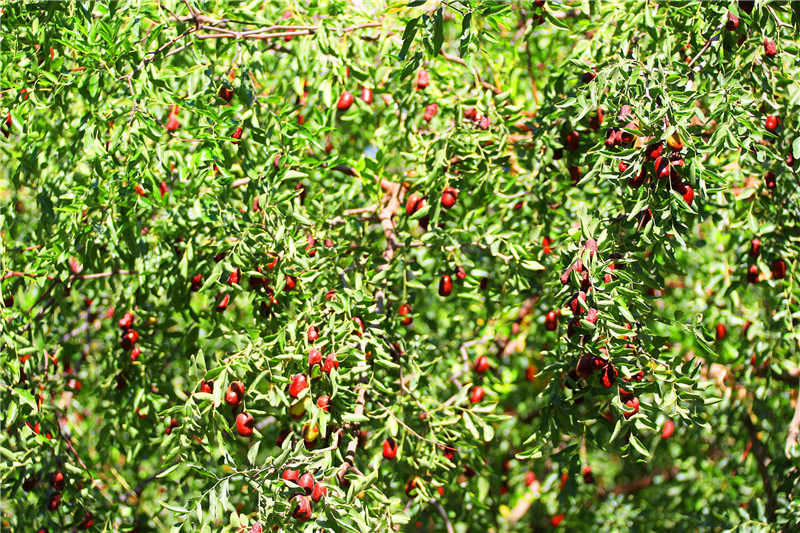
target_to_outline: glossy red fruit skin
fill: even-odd
[[[312,492],[315,481],[313,475],[310,473],[304,473],[299,477],[297,481],[297,485],[305,490],[309,494]]]
[[[563,521],[565,517],[566,516],[562,513],[551,517],[550,522],[553,527],[559,527]]]
[[[171,114],[168,118],[168,120],[166,126],[167,131],[172,132],[176,131],[180,126],[180,122],[177,120],[177,116]]]
[[[130,354],[130,359],[133,363],[134,362],[138,359],[141,354],[141,352],[140,348],[135,346],[131,351]]]
[[[433,117],[437,115],[439,110],[438,104],[433,103],[426,106],[423,117],[429,123],[433,118]]]
[[[191,283],[191,288],[192,292],[196,292],[200,290],[202,286],[203,282],[203,275],[201,274],[197,274],[192,278]]]
[[[424,69],[420,69],[417,74],[415,85],[417,90],[423,90],[427,88],[430,84],[430,80],[429,73]]]
[[[786,262],[782,259],[777,259],[772,262],[771,266],[771,270],[773,279],[781,279],[785,278],[786,274]]]
[[[366,87],[362,87],[361,94],[361,99],[368,105],[370,105],[373,101],[373,93],[371,88]]]
[[[330,373],[334,368],[339,369],[339,363],[337,358],[335,354],[331,353],[325,359],[323,363],[323,370],[326,374],[330,374]]]
[[[289,389],[289,393],[293,398],[297,398],[303,390],[309,386],[308,381],[305,375],[301,374],[296,374],[293,378],[290,384]]]
[[[296,483],[300,475],[298,470],[290,469],[285,469],[281,476],[283,480],[292,482]]]
[[[549,331],[553,331],[557,329],[558,323],[558,319],[555,311],[550,310],[545,317],[545,328]]]
[[[489,129],[491,122],[489,118],[490,117],[484,116],[479,119],[478,124],[479,129],[483,130],[485,131]]]
[[[598,108],[595,114],[590,117],[589,121],[589,125],[594,131],[598,131],[602,125],[604,117],[604,112],[602,108]]]
[[[774,58],[778,52],[776,43],[772,40],[766,37],[763,42],[764,53],[767,58]]]
[[[348,91],[342,92],[338,101],[337,102],[337,109],[340,111],[345,111],[349,109],[354,102],[354,98],[352,94]]]
[[[654,167],[657,177],[661,179],[667,179],[670,175],[670,165],[669,161],[666,157],[660,156],[654,160]]]
[[[52,494],[48,503],[48,507],[51,512],[57,510],[60,505],[61,501],[61,495],[58,491]]]
[[[124,330],[131,328],[135,320],[135,315],[131,312],[126,312],[123,316],[118,323],[120,328]]]
[[[663,142],[659,142],[648,145],[646,149],[646,155],[649,160],[654,160],[661,156],[663,151]]]
[[[405,208],[407,216],[410,216],[425,206],[425,201],[420,195],[416,193],[411,193],[407,199]]]
[[[458,195],[458,191],[452,187],[448,186],[443,191],[441,198],[441,204],[445,209],[449,209],[453,207],[457,200]]]
[[[440,296],[445,297],[449,296],[452,291],[452,281],[450,275],[444,274],[446,275],[441,276],[439,283],[438,292]]]
[[[225,397],[225,402],[232,407],[237,408],[244,396],[244,386],[242,383],[237,381],[230,384],[226,392]]]
[[[55,490],[60,491],[64,489],[65,485],[65,477],[62,471],[56,471],[51,476],[51,487]]]
[[[749,283],[753,284],[757,283],[759,275],[759,270],[757,265],[750,265],[748,271],[747,278]]]
[[[223,85],[220,88],[218,94],[219,97],[229,103],[233,99],[234,93],[232,89],[227,87]]]
[[[311,493],[311,497],[314,502],[318,502],[322,499],[327,495],[327,489],[320,484],[319,483],[315,483]]]
[[[460,281],[464,281],[466,279],[467,275],[467,274],[464,268],[460,266],[457,266],[455,270],[455,274],[456,278]]]
[[[760,239],[756,238],[755,238],[751,240],[751,246],[749,251],[749,255],[754,258],[758,257],[762,243],[761,243]]]
[[[93,515],[89,512],[85,512],[83,519],[77,527],[78,530],[86,530],[90,528],[94,523],[93,519]]]
[[[590,465],[585,465],[582,469],[582,474],[585,483],[590,484],[594,483],[594,478],[592,470]]]
[[[630,399],[623,404],[631,410],[623,413],[623,416],[628,419],[639,411],[639,402],[638,398],[634,397],[635,398]]]
[[[716,341],[720,341],[724,340],[727,334],[727,330],[725,325],[719,322],[716,326]]]
[[[470,120],[474,121],[477,117],[477,109],[473,107],[468,107],[463,110],[463,115],[464,119]]]
[[[139,339],[139,335],[137,331],[132,329],[128,329],[123,335],[121,340],[121,344],[124,349],[128,350],[132,349],[138,340]]]
[[[212,379],[208,381],[202,380],[200,386],[200,392],[210,394],[214,393],[213,392],[214,383]]]
[[[248,437],[252,435],[254,430],[254,418],[251,414],[242,412],[237,415],[236,420],[236,428],[238,432],[241,436]]]
[[[319,407],[324,411],[329,413],[330,397],[326,395],[325,395],[318,397],[316,404]]]
[[[581,174],[580,167],[576,166],[571,166],[567,169],[573,182],[573,184],[577,184],[580,180],[581,178]]]
[[[774,172],[770,171],[765,174],[764,181],[765,179],[765,185],[768,189],[772,189],[776,188],[777,183],[776,180],[776,176]]]
[[[291,502],[294,506],[292,514],[293,518],[301,522],[305,522],[311,520],[312,514],[311,501],[307,496],[298,494],[291,498]]]
[[[385,440],[384,439],[382,453],[384,458],[390,460],[394,460],[396,457],[398,449],[398,444],[391,438],[389,438]]]
[[[402,316],[402,323],[407,326],[411,325],[413,320],[411,316],[407,316],[411,314],[411,307],[407,304],[402,304],[398,309],[398,315]]]
[[[309,351],[308,358],[308,364],[310,368],[316,365],[322,365],[322,354],[320,350],[314,348]]]
[[[765,120],[765,124],[764,126],[767,131],[772,132],[776,131],[780,123],[780,117],[773,115],[768,115]]]
[[[726,24],[726,29],[732,32],[737,30],[740,21],[738,17],[728,10]]]
[[[682,195],[685,202],[690,206],[692,205],[694,197],[694,191],[692,187],[686,184],[685,189],[683,195]]]
[[[573,130],[565,135],[564,144],[565,148],[569,151],[575,151],[579,149],[580,135],[578,131]]]
[[[475,371],[479,374],[484,374],[490,368],[490,364],[489,360],[487,356],[479,356],[474,363],[474,367]]]
[[[669,438],[673,435],[674,431],[674,422],[670,419],[665,421],[662,431],[661,437],[664,441]]]
[[[228,294],[224,294],[219,300],[216,306],[216,311],[219,312],[224,312],[227,307],[230,301],[230,295]]]
[[[312,325],[308,328],[307,332],[307,336],[308,342],[314,343],[319,337],[319,333],[316,327]]]
[[[610,363],[603,365],[601,372],[601,383],[605,388],[609,388],[613,386],[616,381],[618,374],[618,372],[614,365]]]
[[[480,386],[474,386],[470,394],[470,399],[471,403],[478,403],[482,401],[485,397],[485,393],[484,389]]]

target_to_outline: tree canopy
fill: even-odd
[[[626,530],[791,531],[799,526],[800,311],[797,269],[800,247],[800,134],[800,2],[459,0],[98,1],[6,3],[0,11],[0,412],[0,527],[16,531],[433,531]]]

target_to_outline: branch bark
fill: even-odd
[[[789,459],[791,456],[791,449],[798,441],[798,434],[800,434],[800,395],[798,395],[795,406],[794,414],[789,426],[785,446],[785,454]]]
[[[758,436],[758,431],[752,421],[748,412],[743,413],[743,422],[752,442],[752,449],[762,481],[765,494],[767,500],[766,507],[767,518],[772,523],[775,519],[777,505],[777,501],[771,481],[770,474],[767,467],[770,460],[766,449]]]

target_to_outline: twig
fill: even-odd
[[[724,23],[719,25],[710,37],[706,41],[704,45],[701,49],[696,55],[690,62],[687,66],[691,68],[694,64],[711,45],[713,42],[717,41],[719,37],[719,33],[723,27]]]
[[[13,271],[9,271],[2,276],[1,280],[5,280],[12,277],[26,277],[35,278],[39,275],[23,272]]]
[[[418,438],[442,449],[447,449],[448,446],[438,441],[432,440],[421,435],[412,429],[393,413],[390,409],[380,402],[376,402],[378,406],[385,410],[387,414],[410,433]]]
[[[89,470],[75,449],[68,435],[65,434],[62,427],[61,421],[57,415],[57,425],[59,432],[60,436],[76,459],[82,468],[87,471]]]
[[[429,502],[436,507],[439,513],[445,521],[445,525],[447,533],[454,533],[454,530],[446,511],[440,503],[435,499],[431,499]]]
[[[356,423],[353,429],[354,433],[346,448],[345,459],[337,474],[337,478],[340,484],[343,484],[345,477],[349,470],[357,471],[354,465],[355,459],[355,453],[358,446],[358,429],[359,425]],[[354,414],[357,417],[362,417],[364,413],[367,389],[365,384],[361,383],[357,388],[357,396]]]
[[[268,40],[286,37],[291,37],[309,35],[315,34],[319,30],[319,26],[271,26],[267,27],[243,32],[237,32],[216,28],[218,33],[212,33],[198,34],[197,38],[202,40],[207,39],[227,39],[231,38],[239,40],[247,39],[262,40]],[[360,29],[382,27],[382,22],[374,22],[355,25],[337,30],[337,33],[349,33]]]
[[[746,411],[743,415],[743,421],[752,442],[752,450],[757,462],[757,466],[761,477],[767,501],[766,506],[767,517],[770,522],[774,522],[777,506],[777,500],[773,489],[769,472],[767,468],[769,460],[766,450],[758,436],[758,432],[750,418],[750,414]]]
[[[373,205],[345,210],[343,213],[344,216],[351,216],[369,213],[374,213],[378,210],[378,205],[374,204]]]
[[[476,85],[482,86],[484,88],[492,91],[493,93],[498,94],[502,92],[500,88],[487,82],[483,81],[479,74],[468,66],[465,60],[459,57],[448,54],[441,49],[441,56],[448,61],[459,64],[468,68],[473,75]]]
[[[540,488],[540,484],[538,481],[534,481],[523,495],[517,502],[509,514],[507,520],[507,522],[513,525],[520,521],[525,516],[534,500],[539,497]]]
[[[789,425],[785,447],[785,453],[787,457],[791,457],[791,450],[794,444],[798,442],[798,434],[800,434],[800,396],[796,399],[796,403],[793,417]]]
[[[378,267],[381,270],[385,270],[393,258],[395,250],[399,245],[396,237],[393,217],[397,212],[408,189],[407,184],[391,182],[387,180],[381,180],[380,185],[386,192],[382,201],[383,206],[378,215],[384,234],[386,241],[386,247],[382,255],[387,263]]]

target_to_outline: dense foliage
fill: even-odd
[[[0,395],[1,415],[0,528],[21,531],[107,530],[112,531],[378,531],[673,530],[795,530],[799,524],[798,430],[800,199],[798,191],[800,92],[800,3],[481,0],[207,2],[170,0],[155,2],[92,1],[6,4],[0,15],[0,258]]]

